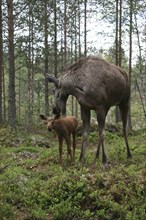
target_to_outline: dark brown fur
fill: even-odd
[[[56,116],[53,118],[47,118],[46,116],[42,115],[40,115],[40,118],[45,121],[46,121],[47,125],[47,129],[50,131],[52,131],[52,130],[56,131],[58,137],[59,147],[59,159],[61,163],[62,161],[62,151],[63,139],[65,139],[67,146],[67,150],[69,157],[70,155],[71,160],[74,160],[75,158],[76,140],[76,134],[77,130],[78,122],[75,116]],[[72,148],[73,146],[73,153],[72,155],[71,146],[71,134],[73,138]]]
[[[130,93],[130,89],[129,80],[126,72],[121,68],[109,63],[102,59],[98,57],[93,56],[89,56],[79,60],[77,63],[76,63],[67,68],[64,72],[58,79],[50,75],[45,75],[49,82],[54,83],[55,87],[55,101],[53,111],[56,115],[60,113],[63,115],[66,114],[66,106],[67,100],[70,95],[75,96],[79,103],[81,108],[81,116],[83,123],[83,136],[81,149],[80,160],[81,161],[85,159],[85,152],[88,145],[88,139],[90,123],[91,114],[91,110],[95,111],[99,128],[99,139],[97,148],[97,152],[95,158],[99,158],[100,147],[102,147],[102,162],[107,164],[107,155],[106,157],[104,138],[105,121],[107,114],[111,106],[117,106],[119,107],[123,124],[123,132],[126,145],[127,153],[127,157],[131,158],[131,154],[128,142],[126,130],[127,120],[129,105]]]

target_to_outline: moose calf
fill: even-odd
[[[44,115],[40,115],[40,118],[46,122],[47,124],[47,129],[50,131],[55,130],[57,134],[59,143],[59,159],[61,163],[62,161],[62,152],[63,138],[65,139],[67,146],[67,152],[71,159],[72,160],[76,159],[75,158],[76,140],[76,134],[77,130],[78,122],[75,116],[62,116],[58,115],[53,118],[49,118]],[[71,145],[71,134],[73,138],[72,148],[73,146],[73,154],[72,156]]]

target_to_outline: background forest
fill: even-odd
[[[0,219],[5,220],[133,220],[146,220],[146,112],[146,0],[31,0],[0,0]],[[129,145],[132,153],[132,159],[126,159],[126,151],[119,121],[119,113],[117,108],[113,107],[108,114],[105,132],[105,140],[108,159],[108,168],[101,163],[101,156],[95,163],[94,159],[97,148],[97,125],[91,124],[88,148],[86,152],[86,160],[84,164],[79,162],[80,149],[82,140],[80,122],[77,138],[77,144],[75,161],[71,162],[66,156],[66,146],[63,146],[63,159],[61,165],[58,160],[58,142],[55,134],[47,131],[46,127],[39,119],[40,114],[52,115],[53,95],[53,85],[48,83],[45,77],[45,72],[58,77],[63,73],[64,67],[90,54],[102,57],[108,61],[120,66],[126,70],[129,76],[131,87],[131,95],[128,125],[131,129],[128,136]],[[67,114],[74,115],[80,120],[80,107],[74,97],[69,97],[67,105]],[[94,120],[94,111],[91,116]]]
[[[38,123],[40,113],[44,113],[47,115],[52,115],[52,102],[53,104],[52,86],[47,83],[44,74],[47,73],[58,76],[62,73],[64,66],[68,65],[76,61],[81,57],[91,54],[98,55],[115,64],[121,66],[126,69],[130,77],[132,97],[131,98],[132,112],[131,114],[133,127],[143,127],[143,121],[145,112],[146,98],[146,3],[142,0],[128,0],[124,1],[120,0],[113,1],[109,0],[105,1],[95,0],[94,1],[80,0],[73,1],[67,0],[62,1],[58,0],[22,0],[18,1],[14,0],[1,0],[0,3],[0,123],[4,122],[8,123],[10,127],[15,129],[17,124],[24,124],[27,131],[31,123]],[[75,100],[72,96],[68,102],[68,114],[73,114],[79,117],[80,110]],[[114,109],[110,115],[114,115]],[[138,110],[136,115],[135,110]]]

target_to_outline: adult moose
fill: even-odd
[[[58,113],[66,114],[66,103],[69,95],[72,95],[76,97],[81,107],[81,116],[83,123],[83,134],[81,150],[80,157],[80,161],[85,160],[85,150],[87,146],[88,138],[90,123],[90,110],[95,110],[97,116],[97,120],[99,129],[99,140],[95,159],[99,157],[100,150],[100,146],[102,146],[102,162],[107,164],[107,158],[105,150],[104,137],[105,119],[110,107],[115,105],[119,106],[120,111],[123,125],[123,132],[126,146],[127,150],[127,157],[130,158],[131,156],[127,138],[126,130],[128,110],[128,106],[130,95],[130,89],[128,79],[126,72],[119,67],[109,63],[102,59],[94,56],[88,56],[88,57],[81,59],[76,63],[65,69],[64,74],[57,79],[54,77],[46,74],[47,81],[54,83],[55,87],[55,105],[53,109],[53,114],[60,114]]]

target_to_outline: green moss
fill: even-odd
[[[145,169],[146,163],[144,159],[146,154],[145,142],[146,138],[145,129],[132,134],[129,138],[129,143],[132,150],[133,157],[130,161],[126,159],[126,154],[125,145],[122,137],[116,134],[106,133],[106,149],[111,165],[110,169],[106,169],[102,166],[100,161],[93,165],[94,157],[93,151],[96,151],[97,140],[96,137],[96,132],[90,135],[91,146],[87,149],[87,161],[83,164],[78,162],[80,150],[76,150],[76,160],[73,164],[66,158],[66,145],[63,149],[63,161],[61,165],[58,161],[58,145],[57,140],[53,137],[50,148],[34,146],[33,144],[27,145],[28,140],[24,138],[19,146],[1,146],[1,165],[0,169],[1,173],[0,178],[1,218],[6,219],[19,220],[21,215],[26,219],[38,219],[42,220],[53,219],[81,219],[85,220],[92,219],[103,219],[112,220],[125,219],[129,220],[136,219],[146,220],[146,194],[145,179],[146,173]],[[1,133],[1,139],[10,138],[8,141],[11,142],[11,138],[6,135],[6,130]],[[77,139],[77,145],[80,145],[80,139]],[[12,140],[16,140],[14,135]]]

